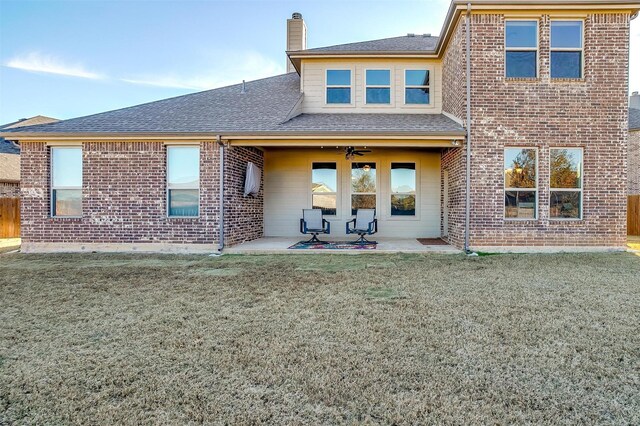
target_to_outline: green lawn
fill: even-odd
[[[421,255],[354,255],[223,256],[65,255],[0,254],[0,424],[119,424],[254,423],[297,424],[535,423],[640,424],[640,257],[627,253],[591,255],[503,255],[480,257]]]

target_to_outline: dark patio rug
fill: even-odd
[[[315,250],[324,249],[328,250],[337,249],[369,250],[376,249],[377,242],[373,241],[363,244],[357,244],[353,242],[343,241],[334,241],[322,243],[315,243],[317,242],[310,243],[305,241],[301,241],[287,248],[292,249],[313,249]]]
[[[419,242],[423,245],[448,245],[448,243],[439,238],[417,238],[418,242]]]

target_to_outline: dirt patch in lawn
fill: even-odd
[[[598,255],[509,255],[482,257],[419,255],[228,256],[76,255],[2,255],[0,261],[0,423],[51,424],[318,423],[459,423],[640,423],[640,258],[629,253]]]

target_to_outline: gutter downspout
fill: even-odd
[[[470,254],[469,246],[470,208],[470,183],[471,171],[470,167],[471,155],[471,86],[471,62],[470,55],[471,51],[470,46],[471,3],[467,3],[466,22],[466,134],[466,179],[465,222],[465,236],[464,247],[465,253]]]
[[[219,187],[219,243],[218,248],[219,252],[222,252],[224,245],[224,227],[225,223],[224,216],[224,172],[225,168],[224,157],[224,144],[222,140],[221,135],[217,135],[217,142],[219,146],[219,174],[220,176]]]

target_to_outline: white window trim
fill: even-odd
[[[330,108],[339,107],[337,108],[351,107],[355,106],[354,75],[355,73],[353,68],[347,67],[332,67],[324,69],[324,103],[325,107],[332,107]],[[329,103],[327,98],[328,88],[350,88],[350,103]],[[350,71],[350,85],[328,85],[328,71]]]
[[[503,220],[508,221],[539,221],[539,151],[537,147],[529,146],[505,146],[503,149],[502,163],[503,187],[502,197],[503,213]],[[535,188],[506,188],[506,178],[504,166],[504,160],[506,149],[535,150],[536,156],[536,171],[535,169],[536,177],[535,181],[536,185]],[[506,213],[505,196],[507,191],[524,192],[535,192],[535,202],[536,204],[533,218],[512,218],[506,217]]]
[[[549,148],[549,169],[548,173],[549,179],[549,221],[561,221],[563,222],[568,221],[580,221],[584,220],[584,170],[584,147],[558,146],[553,146]],[[561,150],[564,149],[569,149],[580,150],[581,154],[581,188],[561,188],[555,189],[551,187],[551,150]],[[580,192],[580,218],[567,218],[551,217],[550,213],[551,199],[551,191],[560,192]]]
[[[324,214],[322,215],[332,219],[338,218],[340,214],[340,199],[339,195],[340,191],[340,164],[338,161],[324,160],[313,160],[309,162],[309,168],[310,172],[308,182],[309,194],[310,194],[308,202],[309,208],[313,208],[313,195],[317,194],[326,195],[336,195],[336,214],[334,215]],[[332,192],[314,193],[312,189],[313,181],[313,167],[314,163],[334,163],[336,166],[336,192]]]
[[[394,97],[393,83],[394,79],[394,69],[386,67],[388,68],[383,67],[377,68],[370,67],[364,69],[363,76],[363,84],[364,88],[363,93],[363,102],[364,106],[372,108],[387,108],[395,106]],[[367,103],[367,88],[388,88],[390,95],[390,99],[389,103]],[[368,85],[366,80],[367,76],[367,70],[376,71],[389,71],[389,85]]]
[[[564,19],[560,18],[555,18],[550,20],[549,27],[549,77],[551,81],[573,80],[582,79],[584,78],[585,57],[584,53],[585,35],[585,19],[567,18]],[[552,23],[555,22],[581,22],[581,48],[555,48],[551,47],[551,41]],[[555,51],[564,52],[581,52],[581,68],[579,77],[567,78],[555,78],[551,76],[551,53]]]
[[[390,220],[414,220],[419,219],[420,215],[419,208],[419,167],[418,162],[414,160],[406,161],[393,160],[389,162],[388,171],[389,169],[389,182],[388,205],[389,209],[388,214]],[[393,164],[399,164],[401,163],[414,164],[415,180],[414,184],[415,188],[415,193],[403,192],[394,192],[392,183],[392,168]],[[391,199],[393,195],[414,195],[415,201],[415,215],[393,215],[392,210]]]
[[[429,107],[433,105],[433,101],[432,84],[434,76],[434,73],[432,69],[428,67],[423,68],[407,68],[403,69],[403,89],[402,93],[403,99],[403,106],[413,108],[420,107],[424,108]],[[425,104],[408,104],[406,101],[406,88],[429,88],[429,102]],[[429,74],[429,85],[408,85],[406,81],[406,71],[424,71],[426,70]]]
[[[53,195],[55,190],[81,190],[81,212],[83,211],[82,206],[84,175],[83,153],[83,149],[82,145],[75,145],[58,145],[50,147],[50,157],[49,161],[50,171],[50,191],[49,195],[50,201],[50,216],[53,218],[83,218],[82,214],[73,216],[59,215],[55,214],[54,201]],[[54,170],[53,151],[62,149],[81,149],[81,159],[82,181],[80,186],[62,186],[58,187],[54,186]]]
[[[166,168],[165,177],[165,182],[166,186],[165,195],[165,199],[166,209],[165,214],[168,219],[190,219],[199,218],[201,214],[201,196],[200,185],[201,175],[200,177],[201,169],[201,149],[200,145],[169,144],[167,143],[165,153],[165,170]],[[197,187],[189,188],[178,188],[181,189],[198,189],[198,215],[194,216],[184,216],[170,215],[169,194],[169,189],[175,189],[170,186],[168,174],[169,172],[169,148],[198,148],[198,162],[199,166]]]
[[[539,35],[540,29],[540,19],[536,17],[534,18],[511,18],[505,19],[504,30],[504,42],[503,40],[504,52],[503,58],[504,64],[504,77],[507,79],[526,79],[531,80],[539,78],[540,74],[540,53],[539,55],[540,41]],[[536,51],[536,75],[533,77],[507,77],[507,51]],[[507,47],[507,33],[506,28],[508,22],[513,22],[516,21],[521,21],[536,22],[536,48],[524,47]]]
[[[376,175],[376,189],[375,193],[371,192],[353,192],[353,188],[351,182],[352,176],[353,164],[361,163],[358,161],[348,161],[349,175],[349,201],[348,212],[350,217],[355,217],[352,211],[353,210],[352,197],[354,195],[375,195],[376,199],[375,216],[378,217],[380,216],[380,210],[379,206],[380,200],[380,178],[379,161],[371,161],[363,160],[362,163],[373,164],[375,165]]]

